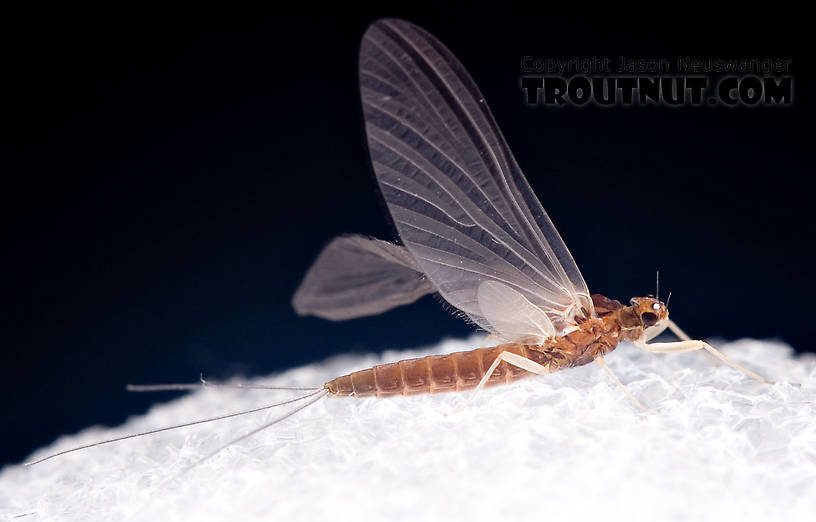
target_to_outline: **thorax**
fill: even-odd
[[[554,362],[558,361],[558,367],[567,367],[580,366],[593,361],[596,357],[604,355],[614,350],[620,340],[621,332],[618,322],[610,317],[591,317],[582,320],[574,330],[563,336],[550,339],[547,343],[529,348],[542,351],[551,354]],[[560,368],[552,368],[556,370]]]

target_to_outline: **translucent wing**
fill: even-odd
[[[422,29],[402,20],[386,19],[371,24],[364,36],[360,53],[360,83],[369,149],[376,176],[403,243],[441,295],[482,327],[504,338],[544,327],[540,316],[532,312],[515,316],[511,305],[503,312],[487,300],[500,294],[504,301],[525,308],[519,296],[546,316],[556,334],[572,328],[577,314],[594,314],[587,287],[572,257],[516,163],[476,85],[460,63],[440,42]],[[484,281],[496,281],[514,293],[490,285],[479,291]]]
[[[495,333],[505,339],[524,342],[532,344],[542,344],[546,338],[556,335],[552,322],[542,309],[534,305],[520,293],[505,284],[491,280],[485,280],[479,286],[477,292],[477,299],[483,317],[490,325]]]
[[[356,235],[337,237],[326,246],[308,272],[293,298],[293,307],[300,315],[313,315],[332,320],[342,320],[378,314],[398,306],[410,303],[425,295],[436,291],[432,284],[425,278],[410,253],[404,247],[383,241]]]

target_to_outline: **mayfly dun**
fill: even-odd
[[[104,441],[50,455],[33,463],[80,449],[175,428],[232,417],[302,400],[304,404],[245,436],[249,436],[327,396],[375,397],[472,390],[468,403],[483,387],[596,362],[639,408],[647,410],[612,373],[603,359],[623,340],[656,354],[705,350],[732,367],[761,382],[769,381],[731,361],[706,342],[691,339],[669,319],[667,306],[656,297],[633,297],[628,305],[589,291],[575,261],[524,177],[475,83],[453,54],[431,34],[403,20],[385,19],[373,23],[364,34],[359,57],[359,82],[370,158],[377,180],[403,245],[353,235],[338,238],[327,245],[306,275],[292,302],[298,313],[339,320],[377,314],[434,292],[497,340],[494,346],[379,365],[336,378],[302,396],[282,403]],[[196,388],[201,385],[162,385],[131,388],[137,391]],[[667,328],[681,339],[674,342],[649,342]]]

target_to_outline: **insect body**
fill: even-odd
[[[337,378],[325,384],[325,389],[333,396],[378,397],[475,389],[484,378],[484,386],[508,383],[535,373],[499,358],[502,353],[530,360],[550,373],[566,368],[587,364],[615,349],[620,340],[634,341],[641,337],[652,316],[665,318],[667,312],[665,306],[655,299],[647,298],[627,307],[596,293],[592,298],[598,317],[582,318],[577,329],[563,336],[550,338],[543,345],[529,345],[512,343],[443,355],[434,355],[380,365]]]
[[[762,382],[766,379],[730,361],[704,341],[690,339],[668,317],[667,306],[655,297],[633,297],[629,306],[590,292],[572,256],[523,175],[475,83],[453,54],[426,31],[403,20],[385,19],[373,23],[365,33],[360,51],[360,89],[371,161],[380,188],[403,245],[357,236],[337,237],[321,253],[292,299],[297,312],[338,320],[377,314],[434,292],[499,341],[498,346],[380,365],[331,380],[302,397],[251,411],[304,400],[303,405],[253,432],[259,431],[326,396],[383,396],[473,389],[472,398],[483,386],[509,382],[522,377],[597,362],[640,408],[647,409],[628,393],[602,359],[625,339],[648,351],[663,353],[706,350],[733,367]],[[647,342],[668,327],[682,340],[668,343]],[[173,426],[75,448],[42,458],[36,462],[79,449],[182,426]],[[193,388],[197,385],[159,385],[133,388],[140,391]],[[184,426],[250,413],[245,411],[188,423]]]
[[[730,361],[706,343],[690,339],[669,318],[665,304],[652,297],[632,298],[630,306],[590,293],[575,261],[524,177],[476,85],[458,60],[438,40],[420,28],[400,20],[379,20],[366,30],[360,52],[360,84],[372,167],[404,246],[358,236],[339,237],[327,246],[307,274],[292,303],[298,312],[338,320],[375,314],[435,292],[465,316],[503,342],[500,346],[394,363],[356,372],[324,384],[330,395],[374,396],[474,389],[473,395],[486,385],[510,381],[533,373],[543,374],[596,361],[620,384],[602,360],[623,339],[649,351],[668,353],[704,349],[756,379],[765,380]],[[683,340],[673,343],[647,343],[667,327]]]

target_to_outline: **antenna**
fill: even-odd
[[[670,300],[672,293],[671,295],[671,291],[670,291],[666,302],[665,305],[668,309],[668,304]]]
[[[656,290],[655,297],[659,302],[659,270],[656,270]]]

